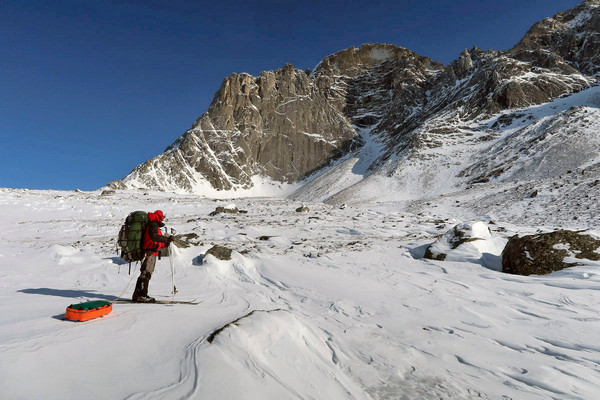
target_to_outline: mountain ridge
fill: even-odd
[[[472,155],[496,144],[505,134],[501,124],[522,110],[582,91],[597,83],[600,47],[599,0],[587,0],[576,7],[536,23],[512,49],[503,51],[472,49],[463,51],[457,59],[445,65],[401,47],[389,44],[367,44],[342,50],[326,57],[311,71],[302,71],[288,64],[277,70],[263,72],[256,77],[242,73],[225,78],[208,110],[162,154],[137,167],[123,180],[111,182],[108,186],[117,189],[136,188],[204,194],[243,194],[265,180],[276,187],[304,186],[291,196],[300,200],[337,201],[329,189],[334,186],[341,193],[370,180],[364,179],[375,173],[379,185],[396,187],[401,199],[447,193],[477,181],[474,172],[496,179],[501,175],[479,170],[486,164]],[[436,188],[424,175],[437,175],[442,169],[450,185]],[[412,166],[419,165],[421,178],[407,177]],[[400,193],[413,185],[423,187],[408,197]],[[450,177],[448,165],[462,164]],[[460,148],[464,159],[448,153]],[[326,191],[331,195],[310,197],[316,193]],[[495,126],[480,123],[495,118]],[[334,180],[334,170],[346,170]]]

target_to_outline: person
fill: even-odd
[[[131,299],[135,302],[153,303],[156,300],[148,295],[148,285],[155,267],[158,250],[170,245],[174,236],[163,235],[160,228],[164,226],[164,221],[165,215],[161,210],[157,210],[153,213],[148,213],[148,222],[144,234],[142,248],[145,254],[141,264],[141,272]]]

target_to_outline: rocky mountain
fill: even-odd
[[[233,74],[225,79],[208,110],[174,143],[162,154],[135,168],[126,178],[108,184],[113,188],[143,188],[194,193],[250,189],[265,181],[280,184],[300,183],[300,188],[291,196],[296,199],[338,202],[423,199],[463,190],[478,184],[545,179],[594,165],[599,149],[595,135],[599,122],[595,88],[600,71],[600,0],[586,0],[578,6],[535,24],[514,48],[503,51],[472,49],[463,51],[458,58],[447,66],[404,48],[388,44],[368,44],[343,50],[324,59],[311,71],[302,71],[289,64],[278,70],[263,72],[257,78],[247,74]],[[566,97],[579,99],[580,103],[560,103]],[[569,153],[582,156],[565,161]]]
[[[387,77],[391,71],[406,64],[418,74],[432,75],[429,66],[439,69],[443,66],[403,48],[390,45],[365,45],[358,49],[352,48],[325,58],[313,73],[296,69],[289,63],[279,70],[263,72],[257,78],[247,74],[234,74],[225,79],[207,112],[196,121],[191,128],[161,155],[139,166],[123,180],[109,184],[114,188],[137,187],[193,192],[198,188],[205,188],[206,182],[218,190],[245,189],[253,186],[253,177],[262,176],[274,181],[288,183],[300,181],[341,156],[359,148],[363,142],[353,123],[361,125],[372,123],[370,115],[360,116],[361,104],[348,98],[350,94],[367,88],[376,94],[386,92],[385,99],[378,99],[377,104],[389,103],[389,92],[393,85],[399,85],[401,80]],[[369,103],[369,97],[361,99]]]

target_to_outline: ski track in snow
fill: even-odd
[[[454,212],[436,209],[436,217],[399,212],[394,204],[372,208],[340,208],[312,202],[309,213],[295,213],[298,202],[275,199],[243,199],[216,201],[192,196],[125,192],[105,197],[96,192],[31,191],[0,189],[0,204],[9,212],[2,224],[0,263],[0,397],[16,399],[52,398],[77,399],[90,392],[98,399],[234,398],[255,399],[587,399],[594,398],[600,386],[600,346],[597,341],[600,320],[597,264],[582,265],[542,277],[512,276],[485,267],[485,262],[441,262],[421,259],[425,247],[459,222]],[[126,214],[137,209],[151,211],[161,208],[167,215],[167,224],[181,233],[198,233],[201,244],[176,251],[177,300],[197,299],[199,306],[114,304],[112,313],[100,319],[79,323],[62,320],[66,306],[89,299],[112,299],[129,283],[128,266],[119,262],[114,239]],[[171,299],[169,260],[160,260],[149,291],[160,298]],[[216,243],[236,249],[231,261],[202,260],[204,252]],[[504,237],[536,229],[496,221],[491,234]],[[233,203],[249,214],[207,216],[217,206]]]

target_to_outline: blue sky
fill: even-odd
[[[0,159],[0,187],[40,189],[94,190],[114,179],[121,179],[137,165],[159,154],[182,134],[207,109],[223,79],[234,72],[258,73],[279,68],[288,62],[301,69],[312,68],[326,56],[351,46],[380,42],[402,46],[446,64],[457,58],[461,51],[474,45],[484,49],[506,50],[517,43],[533,23],[579,4],[577,0],[508,0],[306,1],[266,0],[244,1],[139,0],[56,0],[50,1],[0,0],[0,137],[3,149]]]

